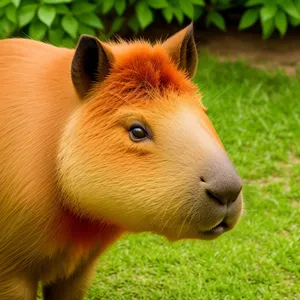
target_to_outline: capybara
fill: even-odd
[[[86,35],[81,36],[76,49],[67,49],[28,39],[14,38],[0,41],[0,300],[36,300],[38,283],[42,283],[44,300],[83,300],[99,255],[125,232],[152,232],[163,235],[172,241],[183,239],[213,239],[234,227],[240,217],[243,207],[241,180],[230,161],[201,101],[201,96],[192,80],[197,67],[197,52],[191,24],[166,40],[151,44],[141,40],[126,42],[103,42],[94,37]]]

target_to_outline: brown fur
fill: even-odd
[[[85,99],[74,87],[70,73],[74,51],[24,39],[10,39],[0,41],[0,205],[0,300],[36,299],[37,282],[42,281],[44,288],[44,298],[48,300],[83,299],[98,256],[125,231],[154,231],[165,235],[170,238],[198,238],[197,231],[191,227],[199,219],[204,218],[199,228],[207,230],[220,222],[212,204],[206,203],[204,213],[202,208],[191,210],[189,194],[195,190],[193,181],[185,179],[193,170],[195,160],[199,160],[199,167],[206,165],[206,152],[218,153],[223,151],[216,133],[205,113],[196,87],[184,72],[178,70],[176,62],[162,44],[152,46],[145,42],[104,44],[110,65],[109,75],[92,85],[92,89],[82,89]],[[164,132],[166,128],[186,134],[185,143],[171,134],[165,136],[155,135],[154,139],[158,146],[157,150],[150,142],[136,144],[130,141],[127,130],[130,122],[137,118],[151,124],[155,132]],[[197,140],[189,134],[189,126],[198,126],[204,128],[203,138],[211,147],[203,152],[193,150],[198,144]],[[235,209],[233,227],[243,206],[241,199]],[[182,128],[177,120],[185,120],[186,127]],[[188,118],[182,114],[188,112]]]

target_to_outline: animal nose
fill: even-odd
[[[205,191],[208,197],[223,205],[228,205],[234,202],[238,197],[241,191],[242,187],[242,182],[240,178],[236,172],[233,166],[231,165],[224,168],[220,167],[218,171],[217,170],[209,175],[207,179],[202,177],[201,176],[201,180],[205,185]]]
[[[240,193],[242,188],[242,183],[241,185],[240,180],[237,180],[239,181],[233,183],[227,184],[223,184],[218,183],[212,184],[207,186],[205,191],[209,198],[213,199],[223,205],[229,205],[229,204],[234,202],[238,197],[239,193]]]

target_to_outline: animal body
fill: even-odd
[[[213,239],[234,227],[240,216],[243,204],[240,179],[226,154],[219,138],[207,116],[196,86],[191,81],[197,66],[197,53],[193,36],[192,24],[164,41],[152,45],[144,41],[105,43],[91,36],[82,36],[75,50],[60,48],[28,39],[9,39],[0,41],[0,296],[0,300],[35,300],[39,281],[43,286],[43,296],[45,300],[80,300],[85,296],[98,256],[126,231],[131,232],[151,231],[165,236],[170,240],[189,238],[204,239]]]

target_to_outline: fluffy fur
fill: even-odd
[[[0,300],[35,299],[38,281],[42,282],[44,289],[44,299],[51,300],[83,299],[98,256],[125,231],[151,231],[163,234],[171,239],[184,238],[202,238],[198,232],[209,230],[220,222],[225,212],[204,195],[203,189],[199,184],[199,176],[214,167],[213,162],[217,160],[225,164],[230,163],[214,129],[206,115],[196,88],[184,70],[179,70],[168,51],[162,44],[151,45],[145,42],[105,44],[114,60],[110,62],[110,72],[103,81],[95,83],[84,100],[76,93],[70,74],[71,66],[75,51],[56,47],[35,41],[22,39],[0,40],[0,164]],[[133,143],[128,136],[129,125],[137,120],[148,125],[153,132],[153,140],[142,143]],[[236,224],[242,207],[241,195],[234,207],[231,216],[231,228]]]

